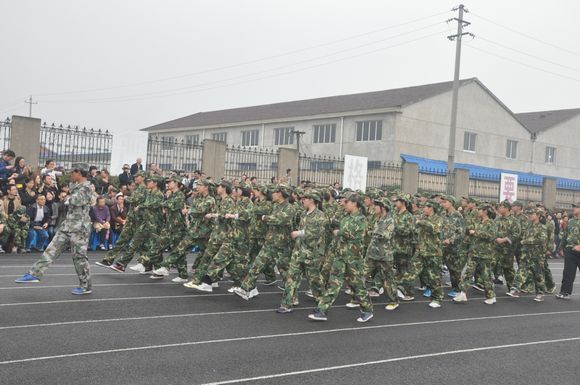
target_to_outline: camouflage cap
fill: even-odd
[[[281,184],[277,184],[279,185],[275,185],[271,190],[271,192],[279,192],[287,196],[288,196],[291,194],[291,190],[287,185]]]
[[[373,200],[374,200],[378,199],[382,197],[382,195],[378,189],[368,189],[365,195]]]
[[[374,199],[374,201],[375,203],[380,205],[390,211],[392,210],[392,204],[390,200],[386,197],[380,197],[382,198]]]
[[[516,200],[511,204],[513,208],[513,206],[518,206],[522,208],[524,207],[524,203],[523,202],[519,200]]]
[[[24,206],[20,206],[19,208],[14,211],[17,214],[22,215],[27,213],[26,207]]]
[[[530,214],[534,214],[541,215],[543,211],[538,208],[534,207],[530,207],[525,210],[525,214],[530,215]]]
[[[313,201],[321,202],[321,198],[319,194],[318,193],[313,191],[310,191],[303,194],[303,198],[310,199],[315,200]]]
[[[175,175],[174,176],[167,178],[167,182],[171,182],[182,183],[182,178],[178,177],[180,176]]]
[[[151,181],[157,183],[164,182],[164,178],[160,176],[156,175],[151,175],[146,178],[146,181]]]
[[[400,194],[396,196],[395,201],[401,201],[406,204],[410,203],[412,198],[411,197],[409,194]]]
[[[268,193],[268,187],[266,185],[258,184],[260,185],[256,185],[252,186],[252,189],[256,191],[258,191],[265,195]]]
[[[148,173],[142,170],[138,171],[135,175],[135,177],[141,177],[146,178],[148,177]]]
[[[440,197],[443,200],[450,202],[454,207],[454,208],[458,208],[460,204],[459,200],[454,196],[453,195],[441,194]]]
[[[433,208],[435,212],[439,212],[441,209],[441,208],[440,204],[433,200],[429,200],[424,203],[424,207],[431,207]]]
[[[203,179],[199,180],[195,183],[199,186],[206,186],[210,187],[215,185],[215,183],[210,180],[206,179]]]
[[[306,193],[304,189],[300,188],[295,188],[294,190],[293,188],[293,193],[296,194],[297,197],[300,198],[304,197]]]
[[[501,202],[500,201],[499,206],[502,206],[508,209],[511,209],[512,205],[508,200],[505,200]]]

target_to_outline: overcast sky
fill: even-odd
[[[451,10],[457,3],[453,1],[321,0],[98,0],[2,0],[0,4],[0,44],[2,48],[0,72],[0,117],[28,114],[28,106],[22,101],[30,95],[40,103],[33,106],[33,115],[44,121],[105,129],[114,132],[113,173],[124,162],[132,163],[135,157],[146,153],[146,139],[139,129],[196,112],[317,97],[395,88],[452,80],[455,46],[445,36],[455,33],[456,23],[445,24],[446,19],[456,16]],[[466,29],[477,37],[464,39],[461,78],[477,77],[515,112],[580,107],[580,1],[502,1],[478,0],[464,3],[470,12],[465,18],[473,24]]]

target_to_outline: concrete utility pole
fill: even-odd
[[[32,96],[31,96],[23,102],[29,104],[29,117],[32,117],[32,105],[34,104],[38,104],[38,102],[33,102]]]
[[[301,136],[305,134],[305,132],[292,130],[290,134],[296,135],[296,147],[298,155],[298,168],[296,174],[296,185],[299,186],[301,180],[300,177],[300,140]]]
[[[455,35],[448,36],[448,39],[456,42],[456,51],[454,77],[452,97],[451,116],[448,155],[448,173],[449,175],[453,174],[455,166],[455,152],[456,130],[457,120],[458,98],[459,83],[460,69],[461,49],[462,36],[467,35],[475,36],[470,33],[463,32],[463,27],[469,26],[471,24],[463,19],[464,12],[469,13],[462,3],[459,6],[453,9],[453,11],[459,11],[457,18],[448,19],[448,22],[453,21],[457,21],[457,34]],[[453,187],[448,182],[448,184],[448,189]]]

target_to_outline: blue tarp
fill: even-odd
[[[509,173],[518,175],[518,183],[522,185],[535,186],[542,186],[545,176],[536,174],[485,167],[464,163],[456,163],[455,168],[469,170],[470,179],[499,182],[501,173]],[[420,173],[444,175],[447,173],[447,162],[438,160],[434,160],[405,154],[401,154],[401,158],[406,162],[418,164]],[[557,178],[557,188],[571,190],[580,190],[580,180],[561,178]]]

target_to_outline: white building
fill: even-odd
[[[390,90],[338,96],[198,113],[143,129],[152,137],[170,141],[177,139],[193,144],[209,139],[222,140],[229,145],[268,148],[297,147],[295,131],[304,132],[300,140],[300,152],[309,155],[331,155],[341,157],[346,154],[367,156],[370,162],[399,162],[404,154],[436,160],[446,160],[448,151],[452,82],[438,83]],[[460,81],[456,144],[456,162],[506,170],[576,179],[580,174],[580,110],[570,110],[568,119],[540,120],[548,122],[545,126],[533,124],[535,113],[516,115],[476,78]],[[558,155],[550,157],[544,156],[549,150]],[[551,114],[560,116],[560,112],[554,110]]]

